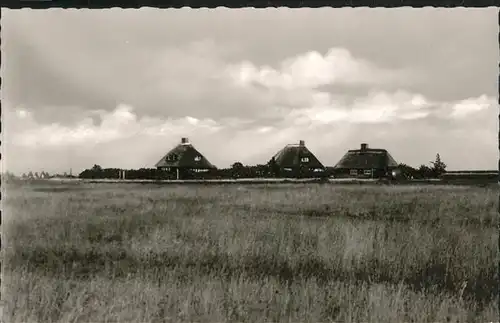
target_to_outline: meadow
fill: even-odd
[[[99,184],[84,183],[48,184],[9,186],[3,195],[2,248],[2,298],[5,302],[4,317],[5,322],[316,322],[497,322],[499,309],[498,283],[499,261],[498,236],[498,191],[497,187],[352,185],[311,184],[211,185]]]

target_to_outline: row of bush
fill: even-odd
[[[306,178],[337,177],[335,169],[331,167],[327,167],[324,172],[315,173],[305,169],[300,169],[290,172],[286,172],[281,169],[271,160],[267,165],[246,166],[239,162],[235,163],[229,168],[219,169],[215,169],[204,172],[195,172],[191,170],[179,170],[179,177],[182,179],[222,179],[245,178],[280,178],[285,177]],[[176,179],[177,175],[176,171],[167,171],[150,168],[133,169],[123,170],[116,168],[103,168],[99,165],[95,165],[90,169],[85,169],[78,177],[88,179],[116,179],[123,178],[123,171],[125,171],[125,179],[131,179],[162,180]],[[414,168],[405,164],[400,164],[398,168],[398,173],[397,177],[405,179],[422,179],[437,178],[445,172],[446,165],[440,161],[439,154],[435,163],[430,167],[423,165],[418,168]]]
[[[206,172],[196,172],[189,170],[180,170],[179,177],[182,179],[223,179],[246,178],[281,178],[285,177],[306,178],[339,177],[343,177],[332,167],[326,167],[324,172],[315,173],[306,169],[300,169],[291,172],[282,170],[272,158],[267,165],[244,165],[240,162],[236,162],[228,168],[210,170]],[[123,171],[126,179],[163,180],[169,180],[176,179],[177,175],[176,171],[167,171],[151,168],[129,169],[125,170],[117,168],[103,168],[99,165],[95,165],[91,168],[85,170],[79,174],[78,178],[89,179],[118,179],[123,178]],[[419,168],[414,168],[405,164],[399,164],[397,177],[404,179],[421,179],[438,178],[445,173],[446,165],[440,160],[439,153],[435,161],[431,162],[432,166],[421,165]],[[45,172],[32,174],[31,172],[25,174],[20,178],[10,173],[6,172],[0,176],[3,181],[10,181],[13,179],[41,179],[54,177]],[[64,176],[58,175],[56,177],[69,177],[74,178],[74,176],[64,174]],[[481,174],[480,178],[485,178]]]
[[[218,169],[214,169],[203,172],[197,172],[190,170],[179,170],[179,177],[182,179],[220,179],[243,178],[275,178],[284,177],[280,169],[269,165],[264,165],[246,166],[236,163],[230,168]],[[98,165],[94,165],[91,169],[85,169],[78,177],[88,179],[120,179],[125,171],[125,179],[163,180],[176,179],[177,175],[176,171],[168,171],[151,168],[132,169],[124,170],[116,168],[103,168]],[[305,171],[289,174],[293,177],[325,177],[331,175],[328,170],[320,175],[312,175],[311,172]]]

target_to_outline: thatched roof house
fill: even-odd
[[[325,168],[315,155],[306,147],[304,141],[300,140],[298,145],[296,144],[291,144],[286,146],[270,159],[279,167],[281,174],[285,176],[302,177],[314,176],[315,174],[324,172]]]
[[[362,143],[360,149],[349,150],[334,167],[334,171],[336,175],[342,175],[360,177],[380,177],[389,175],[392,170],[398,167],[398,164],[386,149],[377,149],[369,148],[366,143]]]
[[[162,169],[168,171],[177,171],[177,177],[179,177],[179,171],[183,171],[204,172],[217,168],[212,164],[189,142],[188,138],[182,138],[180,143],[170,151],[156,163],[155,168]]]

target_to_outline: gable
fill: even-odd
[[[300,166],[304,166],[312,168],[325,168],[322,164],[313,153],[304,146],[287,146],[279,151],[274,157],[276,161],[277,165],[283,168],[295,168]]]
[[[156,163],[155,167],[181,167],[203,169],[212,169],[216,167],[209,162],[197,149],[190,145],[183,144],[177,146],[173,149],[168,152],[161,160]]]
[[[192,146],[185,146],[186,148],[181,155],[179,161],[179,167],[202,168],[215,168],[199,151]]]
[[[397,166],[396,161],[389,155],[387,151],[381,150],[376,150],[362,151],[356,150],[354,151],[348,151],[335,166],[335,168],[346,168],[361,169],[370,168],[383,169],[387,167],[393,167]]]
[[[398,165],[398,164],[392,156],[388,153],[387,154],[387,161],[388,167],[397,167]]]

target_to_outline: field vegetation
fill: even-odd
[[[46,184],[8,187],[3,199],[2,241],[3,263],[2,296],[6,304],[4,314],[6,322],[282,322],[485,322],[498,320],[498,189],[492,188],[437,186],[330,185],[326,184],[216,185],[90,184]]]

